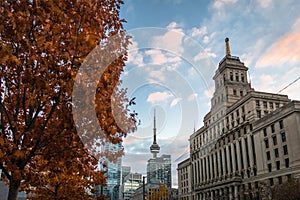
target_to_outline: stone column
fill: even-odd
[[[226,165],[225,167],[226,164],[225,159],[225,154],[224,149],[223,147],[221,151],[222,155],[222,161],[223,171],[222,176],[225,176],[226,172],[226,167],[225,169]]]
[[[197,166],[198,174],[197,181],[199,185],[201,182],[202,173],[203,173],[201,169],[200,162],[200,157],[197,161]]]
[[[221,162],[219,149],[218,148],[217,153],[218,167],[218,172],[220,178],[222,175],[221,167],[222,163]]]
[[[234,187],[234,200],[238,200],[238,187],[236,184]]]
[[[232,170],[234,174],[236,170],[236,163],[234,151],[234,147],[233,143],[230,143],[231,147],[231,151],[232,163],[232,167],[233,169]]]
[[[226,145],[225,150],[226,150],[227,164],[228,174],[230,174],[231,170],[230,162],[230,158],[228,145]]]
[[[246,138],[242,137],[242,148],[243,152],[242,150],[243,155],[244,169],[246,169],[248,165],[247,160],[247,155],[246,150],[245,139]]]
[[[251,137],[249,133],[247,136],[248,148],[249,154],[249,158],[250,166],[252,169],[254,165],[253,150],[251,142]]]
[[[232,186],[230,186],[229,189],[229,200],[233,200],[233,195]]]
[[[207,173],[206,177],[206,181],[210,180],[209,179],[209,167],[208,156],[205,157],[206,161],[206,175]]]
[[[236,143],[236,149],[237,157],[238,161],[237,159],[238,165],[238,169],[237,169],[240,175],[241,169],[242,171],[241,159],[240,148],[238,140]]]

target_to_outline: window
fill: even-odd
[[[285,161],[285,167],[288,168],[289,166],[289,158],[286,158]]]
[[[279,103],[275,103],[276,109],[279,108]]]
[[[264,115],[268,115],[268,111],[266,110],[264,110]]]
[[[256,100],[256,106],[260,106],[260,101],[258,100]]]
[[[235,95],[236,97],[237,93],[235,89],[233,89],[233,95]]]
[[[277,147],[275,150],[274,148],[274,153],[276,158],[280,157],[279,156],[279,152]]]
[[[240,91],[240,95],[242,98],[243,94],[243,91]]]
[[[264,128],[263,131],[264,137],[268,136],[267,135],[267,128]]]
[[[269,144],[268,139],[266,139],[264,140],[265,144],[265,147],[268,148],[269,148]]]
[[[226,79],[226,75],[224,73],[223,76],[223,80],[225,84]]]
[[[244,82],[245,81],[244,78],[244,74],[242,72],[241,77],[241,81]]]
[[[267,108],[267,102],[265,101],[263,101],[263,106],[266,110]]]
[[[274,102],[269,102],[269,106],[271,110],[272,109],[274,108],[273,103]]]
[[[273,123],[271,126],[271,130],[273,134],[275,131],[275,127]]]
[[[288,154],[288,150],[287,145],[284,145],[283,148],[284,155],[287,155]]]
[[[270,160],[271,158],[270,151],[268,151],[266,152],[267,158],[267,160]]]
[[[230,72],[230,80],[233,81],[233,74],[234,73]]]
[[[268,171],[271,172],[272,170],[272,164],[270,162],[268,165]]]
[[[236,79],[236,81],[239,81],[239,77],[238,73],[235,73]]]
[[[273,186],[274,184],[273,178],[271,178],[269,179],[270,183],[270,186]]]
[[[280,170],[280,161],[276,161],[276,169],[279,170]]]
[[[236,115],[239,116],[239,110],[236,110]]]
[[[245,107],[243,105],[242,108],[241,107],[243,114],[245,111]]]
[[[256,110],[257,114],[257,117],[260,118],[261,118],[261,111],[260,110]]]
[[[282,184],[282,177],[280,175],[278,178],[278,183],[281,184]]]
[[[286,142],[286,136],[285,132],[282,132],[281,135],[282,142]]]
[[[284,127],[283,121],[281,119],[279,122],[280,129],[283,129]]]
[[[275,134],[273,137],[272,136],[274,146],[277,145],[277,138]]]

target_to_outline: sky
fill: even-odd
[[[128,34],[132,36],[128,57],[122,79],[122,87],[128,88],[128,98],[136,97],[136,105],[130,108],[137,112],[140,123],[137,131],[131,134],[124,139],[125,156],[123,158],[123,165],[131,167],[132,172],[146,173],[147,160],[152,157],[149,149],[152,143],[154,109],[156,110],[157,132],[157,141],[161,148],[160,154],[171,154],[172,160],[172,178],[173,186],[177,188],[177,164],[189,156],[189,136],[203,125],[203,118],[210,109],[210,100],[214,91],[214,83],[212,79],[218,64],[225,55],[225,44],[224,40],[227,36],[230,41],[231,55],[238,56],[249,69],[248,77],[250,77],[252,86],[256,91],[263,91],[273,93],[277,93],[286,86],[295,82],[279,93],[288,95],[290,99],[300,99],[300,80],[296,81],[300,76],[300,2],[296,0],[200,0],[125,0],[120,14],[127,22],[124,26]]]

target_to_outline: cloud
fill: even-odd
[[[258,60],[257,65],[259,67],[266,67],[268,66],[282,64],[287,62],[293,64],[297,63],[300,59],[300,31],[297,32],[288,34],[279,40],[268,49],[266,53]]]
[[[272,0],[257,0],[257,4],[258,2],[259,4],[262,8],[266,8],[270,6],[272,2]]]
[[[197,93],[195,93],[191,94],[188,98],[188,101],[192,101],[196,99],[198,95]]]
[[[193,37],[202,36],[206,34],[207,34],[207,27],[205,26],[203,26],[199,28],[195,27],[194,26],[191,30],[191,36]]]
[[[163,50],[166,50],[171,51],[175,53],[181,54],[184,50],[183,45],[182,47],[182,42],[184,34],[183,31],[176,22],[171,22],[167,27],[168,31],[164,34],[160,36],[157,36],[153,37],[153,45],[159,47],[163,47]]]
[[[168,99],[172,97],[172,95],[170,93],[166,92],[155,92],[150,94],[149,93],[147,100],[147,102],[154,103],[167,101]]]
[[[138,43],[135,41],[131,41],[133,42],[129,45],[128,54],[128,59],[127,64],[131,64],[139,66],[144,66],[144,64],[143,55],[139,52],[138,47]]]
[[[173,99],[170,105],[170,107],[172,107],[176,105],[181,101],[182,101],[182,98],[176,98],[174,99]]]
[[[194,59],[195,62],[205,59],[209,59],[207,58],[211,57],[215,58],[217,56],[216,54],[211,52],[211,48],[208,48],[204,49],[204,51],[202,51],[195,56]]]
[[[223,8],[224,5],[229,4],[233,4],[237,2],[237,0],[215,0],[213,4],[213,8],[215,9],[219,9],[218,10],[222,8]]]
[[[204,93],[208,98],[212,98],[213,96],[214,91],[214,87],[212,87],[209,89],[204,91]]]

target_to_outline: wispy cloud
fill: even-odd
[[[181,101],[182,101],[182,98],[176,98],[174,99],[173,99],[170,105],[170,107],[172,107],[176,105]]]
[[[149,94],[147,100],[147,102],[154,103],[160,102],[164,102],[171,98],[173,96],[168,92],[156,92]]]
[[[233,4],[237,2],[237,0],[215,0],[213,4],[213,8],[218,9],[222,9],[223,7],[224,6],[228,4]]]

